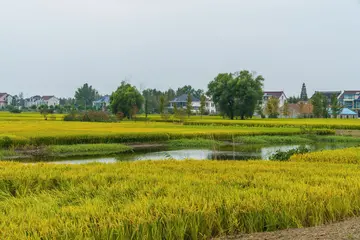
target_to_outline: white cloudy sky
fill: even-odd
[[[358,0],[186,0],[179,1],[159,0],[0,0],[0,92],[8,92],[14,94],[24,92],[26,96],[37,94],[54,94],[58,96],[73,96],[74,89],[87,81],[102,93],[111,93],[125,77],[136,86],[164,89],[171,87],[175,88],[187,84],[206,89],[207,83],[220,72],[232,72],[242,69],[254,70],[266,77],[265,90],[284,90],[290,95],[299,93],[303,81],[307,84],[309,92],[319,89],[323,90],[340,89],[360,89],[360,4]]]

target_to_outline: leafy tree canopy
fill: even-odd
[[[144,101],[143,97],[135,87],[123,81],[116,91],[112,93],[111,97],[110,98],[111,105],[111,109],[114,114],[122,113],[127,117],[131,119],[134,114],[134,110],[137,110],[141,108]]]
[[[179,95],[188,94],[186,95],[190,94],[195,97],[195,98],[200,99],[201,95],[205,92],[201,89],[196,89],[198,90],[194,89],[191,85],[186,85],[182,87],[177,89],[176,94],[176,96],[181,96]]]
[[[85,83],[82,87],[78,88],[76,92],[75,93],[75,98],[78,104],[79,104],[86,107],[91,107],[94,100],[95,101],[99,96],[98,91],[91,86],[88,85],[88,83]]]
[[[313,106],[313,113],[314,117],[319,118],[324,117],[322,118],[327,118],[328,116],[328,99],[324,95],[319,92],[318,92],[314,94],[311,100],[311,102]]]
[[[262,89],[263,85],[264,78],[260,75],[256,76],[256,75],[245,70],[240,72],[232,73],[223,73],[218,75],[214,80],[209,83],[208,88],[208,95],[212,96],[213,100],[219,107],[221,112],[225,115],[232,119],[236,117],[240,117],[241,119],[250,118],[253,116],[256,107],[262,99],[263,93]]]

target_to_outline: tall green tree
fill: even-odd
[[[148,116],[148,101],[145,97],[144,108],[144,109],[146,120]]]
[[[320,92],[316,92],[318,93],[315,93],[311,100],[312,106],[313,104],[313,113],[314,117],[319,118],[324,118],[328,117],[328,101],[326,97],[322,94]]]
[[[91,86],[88,85],[88,83],[85,83],[82,87],[78,88],[76,92],[75,93],[75,98],[77,103],[85,108],[85,110],[89,107],[91,107],[94,100],[95,101],[99,96],[98,91]]]
[[[186,110],[188,117],[189,118],[190,118],[192,111],[193,108],[192,103],[192,98],[191,93],[188,93],[187,96]]]
[[[127,118],[131,119],[134,115],[136,110],[140,109],[141,108],[144,101],[143,97],[137,89],[133,86],[123,81],[116,91],[112,93],[111,97],[110,98],[111,105],[111,109],[114,114],[121,113],[123,113]]]
[[[269,118],[278,118],[279,114],[279,99],[275,97],[271,97],[268,101],[266,105],[265,111]]]
[[[164,105],[168,105],[170,101],[174,99],[176,94],[174,90],[170,89],[164,92],[161,91],[156,89],[144,89],[142,93],[143,97],[148,100],[148,113],[161,113],[159,112],[160,106],[160,100],[161,96],[164,96]]]
[[[201,89],[196,89],[198,90],[194,89],[191,85],[185,85],[185,86],[178,88],[176,92],[176,96],[179,96],[185,94],[190,94],[194,97],[198,99],[200,99],[201,95],[205,92]]]
[[[174,103],[173,108],[174,113],[175,117],[177,116],[178,112],[178,108],[176,103]]]
[[[337,96],[335,95],[337,94],[333,94],[331,97],[331,108],[332,116],[333,118],[337,118],[340,113],[341,113],[342,109],[342,107],[338,100]]]
[[[308,98],[307,91],[305,83],[303,83],[300,96],[300,100],[303,101],[308,101]]]
[[[300,97],[292,96],[293,97],[289,97],[287,101],[288,103],[292,104],[296,104],[300,101]]]
[[[208,88],[208,95],[212,96],[213,100],[219,107],[222,114],[225,115],[231,119],[238,116],[242,119],[251,118],[253,115],[256,107],[261,100],[263,95],[263,91],[262,90],[264,78],[260,75],[256,76],[256,75],[245,70],[240,72],[232,73],[223,73],[218,75],[214,80],[209,83]]]
[[[160,114],[164,114],[165,112],[165,97],[162,95],[160,98],[160,103],[159,110]]]
[[[200,98],[200,110],[199,108],[201,117],[202,119],[202,117],[205,113],[206,99],[206,97],[203,93]]]

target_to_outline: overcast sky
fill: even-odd
[[[219,72],[232,72],[244,69],[254,70],[265,77],[265,90],[284,90],[288,95],[299,94],[302,82],[306,82],[309,93],[316,90],[360,89],[360,0],[183,0],[179,1],[165,0],[16,0],[0,0],[0,92],[7,92],[14,95],[24,91],[26,97],[37,94],[64,97],[73,96],[76,88],[87,82],[104,94],[113,92],[124,78],[137,87],[167,89],[189,84],[196,88],[206,89],[208,84]]]

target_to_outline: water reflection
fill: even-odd
[[[51,162],[58,164],[84,164],[93,162],[108,163],[113,163],[119,161],[131,161],[154,160],[162,160],[166,159],[181,160],[189,159],[200,160],[248,160],[257,159],[268,160],[270,156],[279,150],[286,151],[300,147],[302,145],[286,145],[272,146],[250,145],[240,145],[236,146],[224,146],[217,149],[189,149],[167,150],[149,150],[142,153],[127,154],[123,154],[116,157],[109,157],[85,159],[70,159]],[[343,148],[354,146],[351,144],[317,144],[313,145],[303,145],[314,151]]]

